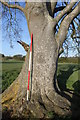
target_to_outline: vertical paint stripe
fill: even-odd
[[[31,34],[31,39],[30,52],[29,59],[29,63],[28,76],[28,80],[27,93],[27,101],[28,101],[29,89],[29,85],[30,77],[30,73],[31,63],[32,51],[32,46],[33,34]]]
[[[29,72],[31,68],[31,53],[30,51],[29,62]]]
[[[30,75],[30,71],[28,71],[28,85],[27,90],[29,90],[29,85]]]

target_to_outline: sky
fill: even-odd
[[[21,45],[17,43],[17,40],[19,40],[19,38],[16,39],[16,42],[13,38],[13,48],[10,47],[10,41],[9,43],[10,40],[6,37],[8,36],[4,37],[4,35],[6,32],[7,31],[3,31],[1,28],[0,30],[0,53],[4,54],[6,56],[13,56],[17,54],[27,55],[26,54],[26,53],[24,49]],[[19,24],[23,31],[19,33],[21,34],[21,40],[25,42],[30,45],[30,41],[31,43],[30,38],[30,37],[27,25],[27,21],[26,21],[25,17],[18,12],[17,16],[18,18],[19,20],[20,18],[20,24]],[[4,25],[3,22],[4,24],[3,20],[1,21],[0,19],[0,27],[2,27],[3,29]],[[69,55],[67,56],[74,56],[74,52],[70,51],[69,50]]]
[[[26,55],[26,53],[24,49],[21,45],[17,43],[17,40],[20,40],[18,39],[15,41],[13,43],[13,48],[10,47],[10,45],[9,40],[5,40],[5,38],[2,38],[2,53],[6,56],[12,56],[18,54]],[[21,20],[22,27],[23,25],[23,30],[21,34],[21,40],[25,42],[30,45],[30,37],[28,29],[26,20],[22,21]],[[3,33],[2,32],[2,34],[3,34]]]
[[[23,47],[18,43],[17,42],[18,39],[19,41],[20,40],[18,37],[16,41],[15,39],[14,41],[14,38],[13,41],[13,48],[10,47],[10,42],[8,38],[7,39],[7,35],[5,38],[4,34],[7,32],[2,29],[0,29],[0,46],[1,44],[0,49],[0,53],[4,54],[6,56],[15,56],[13,55],[19,54],[26,55],[26,53]],[[31,43],[30,38],[30,37],[27,25],[27,22],[24,16],[23,16],[18,13],[18,18],[21,18],[20,22],[20,26],[23,31],[19,33],[21,34],[21,39],[23,41],[30,45],[30,41]],[[4,23],[1,19],[0,21],[1,25],[0,26],[3,27],[4,27],[4,26],[3,22]]]

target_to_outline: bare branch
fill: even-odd
[[[79,25],[74,19],[75,24],[78,26]]]
[[[52,14],[54,14],[54,12],[57,2],[52,2],[54,0],[51,0],[51,5]]]
[[[54,13],[55,13],[64,9],[66,6],[59,6],[61,7],[56,7],[54,11]]]
[[[58,2],[52,2],[52,0],[49,1],[51,2],[46,2],[46,7],[48,12],[51,17],[53,17],[55,8],[57,3]]]
[[[79,38],[80,40],[80,36],[74,36],[73,39]]]
[[[9,4],[6,2],[2,2],[4,1],[0,0],[1,3],[9,8],[18,9],[22,11],[23,12],[24,12],[24,8],[16,4]]]
[[[66,38],[69,26],[70,26],[70,24],[72,21],[80,12],[79,7],[80,9],[80,3],[78,3],[78,4],[75,8],[70,14],[66,16],[62,22],[59,30],[57,36],[57,38],[56,38],[59,45],[59,46],[63,44],[63,43]]]
[[[17,41],[18,43],[22,45],[22,46],[25,50],[27,53],[29,49],[29,45],[24,42],[20,40],[21,41]]]
[[[75,0],[76,2],[72,2],[73,0],[71,0],[70,4],[69,4],[57,15],[55,19],[57,22],[58,23],[61,18],[66,14],[71,11],[72,7],[73,7],[78,0]]]

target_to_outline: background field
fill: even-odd
[[[4,61],[6,62],[2,62],[2,92],[8,87],[9,87],[12,82],[16,79],[21,70],[23,63],[22,61]]]
[[[79,94],[80,94],[80,64],[68,63],[58,63],[58,68],[57,77],[59,86],[62,91],[70,90],[75,92]]]
[[[57,73],[58,83],[61,90],[64,91],[68,89],[72,90],[73,91],[77,91],[75,92],[80,93],[80,79],[79,81],[80,75],[80,64],[76,63],[58,63],[58,69]],[[2,92],[8,87],[9,87],[12,82],[16,79],[21,70],[22,66],[24,62],[25,61],[12,60],[8,61],[10,60],[5,60],[7,61],[2,62]]]

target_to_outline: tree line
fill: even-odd
[[[78,57],[60,57],[58,61],[60,63],[80,63],[80,58]],[[3,60],[8,60],[12,59],[24,61],[25,59],[25,54],[24,56],[20,54],[19,54],[12,56],[5,56],[4,54],[0,54],[0,56],[1,56]]]
[[[19,54],[12,56],[5,56],[4,54],[0,54],[0,57],[2,57],[2,60],[8,60],[12,59],[19,60],[23,60],[24,61],[25,60],[25,56],[24,56],[20,54]]]

